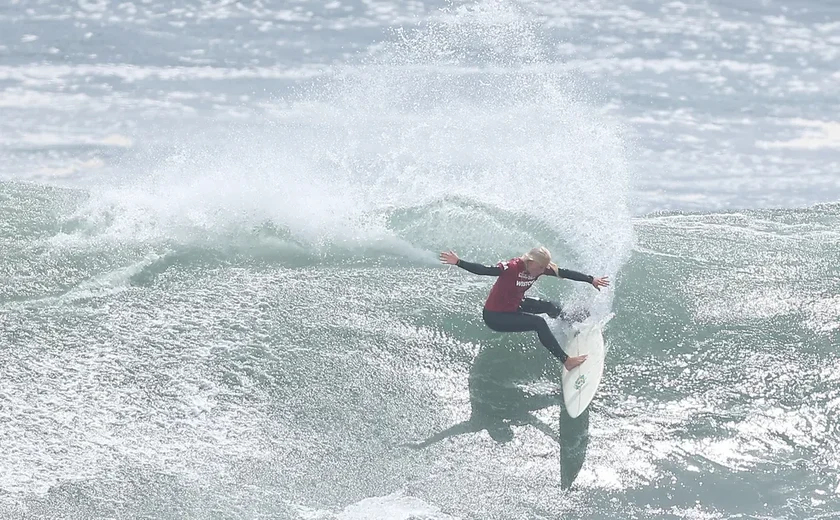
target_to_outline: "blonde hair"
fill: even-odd
[[[520,257],[525,261],[534,261],[551,269],[558,275],[559,270],[557,265],[551,261],[551,253],[545,246],[540,246],[532,249]]]

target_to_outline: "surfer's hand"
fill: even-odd
[[[588,355],[581,355],[583,356],[568,357],[564,364],[565,369],[570,371],[583,363],[586,359]]]
[[[455,265],[458,263],[459,259],[458,255],[452,251],[448,251],[440,253],[440,259],[442,263],[446,264]]]
[[[594,278],[592,282],[593,286],[600,291],[601,286],[602,287],[608,287],[610,284],[608,277],[602,277],[598,278]]]

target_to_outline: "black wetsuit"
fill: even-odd
[[[500,312],[483,309],[483,319],[490,329],[499,332],[518,332],[533,331],[537,332],[540,342],[556,357],[563,363],[569,356],[563,351],[544,318],[536,314],[545,314],[553,318],[563,315],[563,311],[553,302],[525,297],[516,312]],[[502,268],[498,266],[488,266],[459,260],[456,265],[474,274],[492,276],[501,276]],[[578,281],[592,283],[593,277],[589,275],[566,269],[558,269],[557,277]],[[554,271],[549,269],[546,274],[555,275]]]

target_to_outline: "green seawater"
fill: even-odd
[[[483,325],[479,311],[493,280],[436,264],[437,251],[451,248],[470,259],[488,264],[520,254],[535,242],[547,243],[563,266],[590,272],[599,266],[585,249],[552,237],[557,225],[463,198],[443,198],[420,205],[382,209],[378,217],[384,236],[307,239],[280,221],[224,219],[227,224],[173,229],[132,213],[126,227],[126,208],[102,203],[97,192],[4,182],[0,187],[0,437],[1,513],[10,518],[359,518],[365,508],[396,511],[427,504],[414,518],[828,518],[838,511],[840,413],[840,206],[695,214],[653,214],[631,218],[632,246],[600,265],[615,265],[612,288],[601,293],[575,282],[541,279],[531,292],[569,306],[586,306],[596,314],[616,313],[605,329],[608,350],[603,384],[588,411],[574,421],[562,413],[558,365],[531,334],[495,334]],[[448,215],[457,215],[457,230],[425,233]],[[507,234],[487,231],[487,221],[509,222]]]

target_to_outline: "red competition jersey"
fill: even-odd
[[[519,257],[497,264],[502,272],[498,277],[491,290],[485,303],[485,309],[497,312],[517,312],[526,292],[535,282],[540,275],[532,276],[525,270],[525,262]]]

